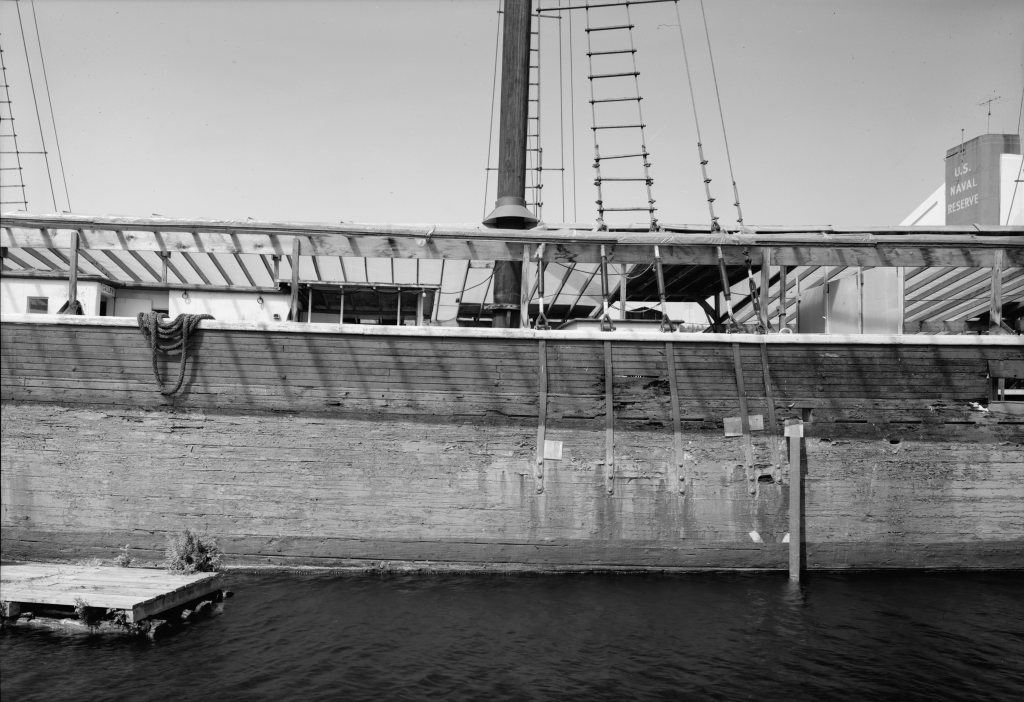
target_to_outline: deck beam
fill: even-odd
[[[654,257],[654,245],[659,246],[664,264],[717,265],[716,247],[721,247],[727,265],[745,264],[747,248],[752,265],[762,265],[764,249],[770,251],[774,266],[925,266],[992,267],[1000,250],[1006,267],[1024,267],[1024,227],[889,227],[852,229],[760,227],[736,234],[710,232],[706,227],[671,225],[656,233],[628,229],[602,232],[567,228],[544,230],[487,229],[470,225],[437,225],[313,224],[127,218],[66,215],[38,216],[6,213],[0,233],[0,245],[10,248],[68,250],[74,232],[80,232],[80,247],[85,250],[176,251],[185,253],[282,255],[290,253],[296,239],[302,255],[392,258],[521,261],[525,247],[545,242],[545,263],[599,263],[601,244],[606,247],[609,264],[649,263]]]

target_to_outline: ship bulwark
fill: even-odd
[[[763,362],[767,358],[776,419],[801,418],[806,421],[803,457],[806,563],[809,568],[1024,567],[1024,419],[988,406],[990,361],[1021,362],[1020,337],[870,337],[748,336],[368,328],[290,324],[270,326],[205,322],[193,341],[183,391],[170,399],[158,393],[148,346],[132,320],[5,316],[2,325],[2,546],[4,559],[112,558],[126,542],[142,558],[159,559],[167,533],[190,527],[218,536],[231,564],[292,564],[548,570],[570,569],[787,568],[790,500],[785,446],[773,455]],[[765,430],[752,432],[753,462],[748,464],[743,436],[726,436],[722,422],[739,414],[733,343],[738,346],[748,413],[763,416]],[[545,440],[561,443],[560,459],[536,462],[542,361],[546,371]],[[607,467],[606,343],[610,344],[613,463]],[[675,366],[682,460],[675,451],[668,352]],[[158,364],[164,378],[177,376],[176,356]]]

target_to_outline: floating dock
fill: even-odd
[[[0,598],[5,618],[41,609],[64,607],[75,607],[79,600],[92,608],[122,611],[126,623],[138,623],[207,596],[219,594],[223,578],[220,573],[174,574],[158,569],[63,565],[59,564],[25,564],[0,566]]]

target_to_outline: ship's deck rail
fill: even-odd
[[[420,327],[361,324],[343,324],[291,322],[255,322],[204,320],[199,323],[199,329],[228,331],[388,337],[579,341],[724,343],[786,345],[852,345],[856,346],[889,345],[912,346],[1015,346],[1024,348],[1024,337],[1016,335],[935,335],[815,334],[786,333],[776,334],[671,332],[624,330],[607,331],[589,330],[550,330],[431,326]],[[27,314],[2,314],[0,323],[9,323],[90,327],[138,327],[137,321],[131,318]]]

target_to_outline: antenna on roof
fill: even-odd
[[[991,105],[994,102],[1000,101],[1002,99],[1001,96],[995,96],[988,99],[977,103],[977,106],[987,106],[987,122],[986,133],[990,133]]]

